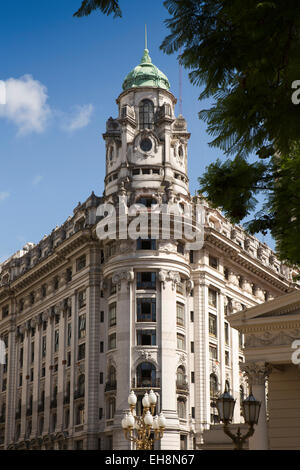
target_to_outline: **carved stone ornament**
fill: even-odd
[[[162,282],[164,290],[166,282],[171,282],[172,284],[172,288],[174,291],[176,284],[177,284],[181,282],[181,278],[179,272],[175,271],[170,271],[160,270],[158,276],[159,281]]]
[[[127,281],[128,283],[132,283],[134,280],[134,274],[133,270],[129,270],[131,271],[125,271],[119,272],[114,274],[112,278],[112,284],[118,285],[119,289],[120,289],[122,280],[123,281]]]
[[[152,357],[151,353],[144,350],[137,350],[136,352],[137,354],[141,359],[148,360],[152,359]]]
[[[254,385],[264,385],[265,383],[266,378],[269,376],[272,371],[272,366],[269,364],[265,362],[252,362],[254,363],[249,363],[241,364],[241,369],[246,375],[248,380],[249,386]]]

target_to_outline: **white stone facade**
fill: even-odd
[[[5,340],[8,364],[0,367],[0,448],[85,449],[130,449],[130,444],[124,439],[121,424],[124,409],[128,409],[127,397],[132,388],[139,396],[152,389],[159,394],[158,408],[163,411],[168,421],[164,437],[157,446],[162,449],[201,449],[203,434],[215,420],[215,411],[211,404],[212,395],[228,387],[239,403],[241,385],[246,393],[246,385],[238,364],[243,360],[242,339],[229,325],[227,317],[244,307],[251,307],[293,289],[292,271],[278,261],[270,248],[244,232],[240,227],[231,225],[218,210],[213,209],[203,200],[206,215],[204,247],[191,253],[185,249],[185,240],[157,240],[144,245],[135,240],[101,241],[96,237],[97,205],[106,202],[117,204],[120,196],[126,196],[129,205],[139,202],[176,203],[182,207],[192,201],[188,186],[187,163],[189,133],[184,118],[175,116],[176,98],[167,90],[151,87],[137,87],[123,92],[117,100],[119,111],[117,119],[109,118],[104,136],[106,144],[106,175],[104,196],[100,198],[92,194],[84,204],[79,204],[70,218],[36,246],[30,244],[0,266],[0,336]],[[142,100],[149,100],[154,108],[149,115],[142,115]],[[236,406],[236,422],[240,421],[239,406]],[[198,203],[201,198],[193,198],[193,203]]]

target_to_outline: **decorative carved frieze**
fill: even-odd
[[[287,333],[283,331],[276,333],[266,332],[260,335],[246,335],[245,348],[251,348],[263,346],[279,346],[290,345],[296,339],[300,339],[300,329],[295,329]]]

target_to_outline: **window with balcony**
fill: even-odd
[[[156,344],[156,330],[152,329],[153,330],[148,330],[144,329],[146,330],[137,330],[137,345],[148,346],[155,346]]]
[[[136,370],[137,382],[137,387],[145,388],[150,387],[155,387],[157,386],[156,381],[156,370],[155,366],[151,363],[147,362],[142,362],[144,363],[139,364]]]
[[[156,273],[154,272],[138,272],[137,275],[137,289],[140,290],[156,290]]]
[[[152,298],[138,298],[137,301],[137,322],[156,322],[156,299]]]
[[[110,397],[107,401],[106,415],[106,419],[108,420],[113,419],[115,414],[116,408],[116,401],[115,397]]]

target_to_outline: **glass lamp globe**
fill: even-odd
[[[142,403],[144,408],[149,408],[150,406],[150,402],[148,393],[146,392],[143,398]]]
[[[153,417],[150,412],[151,411],[147,411],[144,418],[144,422],[146,426],[150,426],[151,427],[153,423]]]
[[[165,428],[166,426],[166,419],[164,415],[163,414],[162,412],[159,416],[158,421],[158,422],[160,428]]]
[[[155,416],[154,420],[153,418],[153,428],[154,430],[158,430],[159,428],[159,423],[158,416]]]
[[[128,417],[127,413],[122,420],[121,425],[122,423],[122,428],[125,429],[127,429],[127,415]]]
[[[133,428],[135,424],[135,420],[133,414],[131,413],[130,412],[127,416],[126,422],[127,420],[127,427],[129,428]]]
[[[230,423],[232,421],[233,417],[235,402],[236,400],[228,393],[230,392],[225,391],[216,401],[216,405],[218,412],[220,420],[221,421],[226,424]]]
[[[149,397],[150,405],[156,405],[157,401],[157,397],[156,395],[153,391],[152,389],[149,394]]]
[[[250,425],[251,426],[255,425],[258,423],[259,417],[260,412],[261,402],[256,400],[252,393],[251,392],[247,399],[245,399],[242,403],[243,410],[243,414],[245,421],[245,423]]]
[[[131,391],[131,392],[128,398],[128,402],[130,406],[135,406],[137,402],[137,397],[134,391]]]

